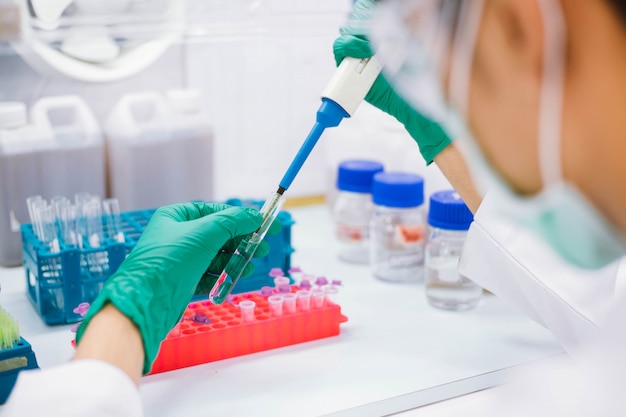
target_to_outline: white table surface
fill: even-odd
[[[289,209],[296,223],[292,229],[292,244],[296,249],[291,262],[306,272],[344,281],[338,302],[349,321],[342,324],[339,336],[146,377],[140,389],[147,416],[217,415],[240,416],[378,416],[401,412],[480,390],[501,383],[508,369],[562,353],[561,349],[549,332],[494,296],[485,296],[477,309],[460,313],[436,310],[427,304],[422,285],[400,285],[384,283],[373,278],[367,267],[341,263],[336,259],[337,243],[334,238],[330,216],[324,205]],[[23,268],[0,268],[0,304],[20,322],[22,334],[32,345],[41,369],[67,361],[72,355],[70,325],[49,327],[41,321],[27,299]],[[451,415],[443,410],[462,409],[480,400],[480,393],[420,408],[420,415]],[[415,410],[404,415],[419,415]]]

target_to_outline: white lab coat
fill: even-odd
[[[623,329],[621,317],[626,317],[626,304],[621,302],[625,281],[624,274],[618,274],[619,262],[597,271],[580,270],[565,263],[549,247],[533,234],[501,218],[491,197],[487,194],[469,231],[460,265],[461,273],[519,308],[551,331],[569,353],[580,358],[579,366],[572,368],[569,363],[542,364],[539,369],[520,377],[518,384],[512,384],[510,397],[500,390],[493,390],[494,405],[484,415],[502,415],[505,409],[507,415],[568,416],[588,416],[590,408],[605,416],[622,416],[621,391],[626,373],[626,362],[616,362],[614,358],[623,356],[624,338],[614,336]],[[2,417],[39,415],[104,417],[109,416],[139,417],[143,415],[139,392],[128,376],[113,366],[96,360],[80,360],[43,371],[27,371],[22,373]]]
[[[626,262],[618,261],[598,270],[585,270],[574,267],[563,260],[535,234],[503,218],[492,195],[487,194],[477,213],[468,234],[459,267],[461,273],[501,298],[506,300],[551,331],[572,359],[556,358],[520,372],[506,389],[498,391],[497,399],[488,415],[498,415],[503,409],[511,417],[532,415],[580,417],[589,415],[624,416],[626,405],[623,396],[623,389],[626,385],[626,320],[626,267]]]
[[[20,373],[15,387],[2,413],[3,417],[31,416],[70,417],[140,417],[144,415],[139,392],[130,377],[114,366],[98,360],[82,359],[44,370],[24,371]]]
[[[600,331],[608,320],[616,299],[623,299],[624,274],[618,274],[620,262],[615,262],[599,270],[586,270],[577,268],[565,262],[544,242],[533,233],[503,218],[499,212],[493,197],[488,193],[475,216],[475,221],[470,228],[460,263],[460,272],[496,295],[510,302],[532,318],[549,329],[568,353],[574,356],[598,337]]]

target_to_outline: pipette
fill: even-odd
[[[285,200],[283,195],[290,186],[322,134],[326,128],[338,126],[343,119],[352,116],[370,89],[383,67],[374,56],[369,58],[360,59],[348,57],[343,60],[336,71],[322,94],[322,103],[316,114],[316,122],[285,173],[279,184],[278,190],[267,199],[260,211],[263,216],[263,220],[259,229],[248,237],[243,239],[217,280],[209,294],[209,300],[215,304],[220,304],[224,302],[238,281],[272,223],[276,219]]]

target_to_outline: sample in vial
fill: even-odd
[[[424,251],[426,238],[426,218],[422,207],[423,201],[423,178],[417,175],[406,173],[379,173],[374,176],[372,189],[375,208],[370,224],[370,263],[374,276],[382,280],[393,282],[418,282],[422,280],[423,274]]]
[[[459,273],[458,264],[468,228],[473,220],[472,214],[457,193],[453,190],[434,193],[430,199],[430,209],[428,219],[430,227],[430,233],[427,245],[425,266],[426,272],[425,282],[426,296],[430,305],[442,309],[459,311],[473,308],[477,306],[481,298],[483,291],[481,287]]]

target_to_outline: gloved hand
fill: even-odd
[[[393,116],[404,125],[411,136],[417,143],[421,153],[426,162],[430,164],[433,160],[451,141],[439,125],[428,119],[416,111],[397,94],[381,73],[364,99],[369,103]],[[345,57],[362,58],[368,58],[374,54],[367,39],[368,22],[376,3],[376,0],[357,0],[355,4],[348,23],[345,27],[340,28],[340,36],[334,42],[333,49],[337,66]]]
[[[243,237],[258,229],[262,221],[262,215],[256,210],[219,204],[193,203],[164,206],[156,211],[137,244],[115,274],[106,281],[101,292],[89,309],[77,332],[76,340],[78,344],[90,320],[109,302],[134,322],[142,336],[145,354],[143,373],[148,373],[162,341],[181,317],[195,291],[209,291]],[[264,256],[269,252],[269,245],[263,241],[255,253],[256,258]],[[280,230],[280,223],[274,222],[267,233],[274,234]],[[250,262],[244,272],[244,277],[252,274],[253,266]]]

